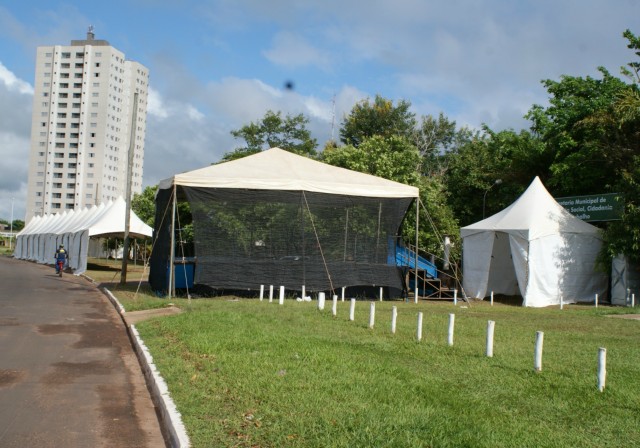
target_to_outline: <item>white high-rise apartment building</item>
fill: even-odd
[[[72,40],[70,46],[52,46],[38,47],[36,62],[26,213],[25,222],[29,221],[33,216],[87,207],[126,196],[127,168],[131,137],[135,136],[131,188],[132,193],[142,192],[142,182],[148,86],[148,69],[139,63],[126,60],[124,54],[111,46],[104,40],[96,40],[91,26],[85,40]],[[133,127],[134,107],[137,92],[137,110]]]

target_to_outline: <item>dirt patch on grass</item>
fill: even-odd
[[[640,320],[640,314],[616,314],[614,315],[610,315],[607,317],[620,318],[634,320]]]
[[[156,317],[172,315],[181,313],[183,311],[179,308],[174,306],[170,306],[165,308],[137,311],[127,312],[124,314],[124,318],[128,326],[129,325],[135,324],[141,321]]]

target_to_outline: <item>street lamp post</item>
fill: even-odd
[[[495,185],[499,185],[502,183],[502,179],[496,179],[492,185],[485,191],[483,198],[483,220],[485,217],[485,212],[486,198],[487,194]]]

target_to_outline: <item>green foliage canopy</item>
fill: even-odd
[[[245,141],[246,145],[224,155],[222,161],[229,161],[244,157],[273,147],[277,147],[301,155],[316,156],[317,139],[312,138],[307,126],[310,120],[302,114],[293,116],[288,114],[283,118],[281,112],[274,112],[269,110],[261,120],[251,123],[231,132],[234,137]]]
[[[410,102],[403,100],[394,105],[392,101],[377,95],[372,102],[367,99],[356,104],[348,115],[344,117],[340,131],[340,136],[342,143],[356,147],[360,145],[368,138],[375,136],[386,138],[393,136],[401,136],[410,140],[416,126],[415,114],[410,111]]]

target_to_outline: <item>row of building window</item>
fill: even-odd
[[[71,52],[62,52],[61,54],[61,58],[64,59],[70,59],[71,57]],[[75,55],[76,58],[84,58],[85,54],[86,53],[80,52],[76,52]],[[100,57],[102,56],[102,52],[95,52],[93,57]],[[49,58],[53,56],[52,52],[45,52],[45,57],[49,57]],[[86,52],[87,56],[90,53]]]
[[[60,66],[61,69],[70,69],[71,67],[70,63],[61,63]],[[88,63],[86,62],[84,63],[80,62],[79,63],[75,63],[74,68],[84,68],[84,65]],[[52,67],[52,63],[50,62],[45,62],[44,65],[45,68],[50,68]],[[100,62],[96,62],[94,67],[99,68],[100,66]]]

